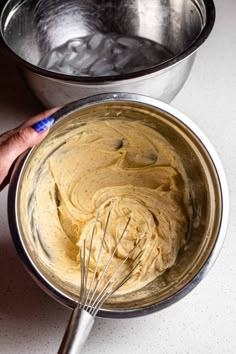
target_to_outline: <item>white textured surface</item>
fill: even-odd
[[[236,184],[236,67],[235,63],[236,51],[236,0],[217,0],[217,19],[214,31],[199,53],[190,77],[184,88],[172,104],[188,116],[205,132],[218,152],[224,165],[230,189],[231,209],[229,228],[223,249],[214,267],[196,289],[181,301],[169,308],[148,317],[129,320],[97,320],[83,354],[115,353],[176,354],[221,354],[236,353]],[[40,290],[25,272],[18,258],[9,234],[6,209],[6,190],[0,194],[0,339],[0,354],[40,353],[56,353],[59,344],[69,316],[71,312],[58,304]],[[32,114],[40,111],[40,107],[27,90],[13,67],[5,60],[1,59],[0,68],[1,87],[0,102],[0,133],[11,128]]]

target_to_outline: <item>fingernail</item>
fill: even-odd
[[[32,126],[32,127],[36,132],[41,133],[50,128],[54,123],[55,119],[53,117],[49,117],[47,118],[42,120],[38,122],[33,125]]]

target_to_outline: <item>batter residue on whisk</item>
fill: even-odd
[[[93,121],[65,132],[54,139],[47,139],[37,152],[30,166],[27,178],[22,187],[21,200],[21,213],[25,230],[31,237],[32,244],[37,248],[38,258],[63,282],[75,288],[79,285],[80,264],[79,257],[80,248],[84,239],[88,239],[86,245],[87,250],[97,214],[99,211],[99,218],[96,224],[90,269],[92,273],[96,262],[109,208],[112,202],[112,210],[104,245],[96,276],[100,276],[130,216],[130,223],[112,262],[111,273],[132,248],[140,237],[144,235],[137,250],[130,257],[135,257],[140,250],[144,250],[140,263],[127,283],[119,291],[123,293],[141,288],[174,264],[179,250],[185,242],[189,218],[188,210],[189,194],[186,176],[180,159],[168,141],[163,138],[157,131],[137,121],[129,121],[124,119],[104,120],[106,121]],[[34,187],[27,204],[25,198],[30,194],[26,191],[30,183]]]

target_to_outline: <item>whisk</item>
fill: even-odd
[[[139,251],[137,255],[133,258],[131,258],[141,241],[145,235],[145,230],[132,248],[122,260],[111,274],[108,274],[110,266],[120,244],[125,235],[131,220],[131,217],[129,217],[121,234],[115,245],[114,249],[105,266],[99,279],[95,279],[104,247],[109,222],[112,209],[112,206],[109,210],[100,244],[95,266],[92,275],[90,282],[89,279],[89,275],[96,223],[97,223],[99,216],[96,218],[92,232],[87,255],[86,254],[86,239],[83,240],[80,250],[80,268],[81,274],[80,295],[78,304],[74,310],[69,321],[66,331],[59,350],[57,354],[76,354],[80,353],[86,341],[93,326],[95,318],[99,310],[108,299],[112,295],[122,286],[128,281],[133,274],[135,270],[141,263],[141,257],[143,253],[143,249]]]

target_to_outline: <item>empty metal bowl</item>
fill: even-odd
[[[221,248],[226,232],[229,211],[227,183],[223,169],[215,151],[208,140],[192,121],[170,106],[154,99],[133,94],[118,93],[99,95],[75,102],[63,108],[55,114],[56,123],[51,129],[49,134],[43,142],[30,150],[20,163],[14,175],[10,185],[8,207],[9,224],[15,245],[27,269],[41,287],[54,298],[71,308],[75,307],[78,297],[74,290],[68,287],[46,268],[38,255],[37,246],[27,234],[23,225],[23,219],[27,220],[27,216],[23,213],[31,199],[34,186],[28,182],[28,175],[33,173],[31,161],[37,160],[42,145],[57,136],[80,124],[86,124],[87,120],[111,119],[124,116],[126,119],[143,121],[164,136],[171,144],[182,160],[190,185],[193,214],[192,222],[186,246],[179,252],[176,264],[142,289],[131,293],[110,298],[99,312],[98,316],[115,318],[140,316],[159,310],[174,303],[192,290],[203,278],[214,262]],[[22,192],[24,196],[24,207],[22,207]],[[22,189],[23,183],[27,183],[27,188]],[[40,155],[40,161],[44,162],[44,157]],[[34,178],[29,180],[37,180],[37,171]],[[54,150],[56,145],[52,144]]]
[[[129,0],[93,0],[89,1],[83,0],[56,0],[52,1],[44,0],[9,0],[2,12],[0,22],[2,43],[7,51],[19,65],[23,75],[32,90],[46,107],[61,105],[77,99],[106,92],[132,92],[146,95],[170,102],[183,86],[190,72],[197,51],[210,33],[214,24],[215,16],[215,8],[212,0],[141,0],[137,1]],[[167,61],[144,70],[115,76],[93,77],[71,76],[48,71],[39,67],[38,63],[44,51],[50,50],[75,37],[84,36],[97,32],[106,33],[114,32],[126,35],[139,36],[155,41],[172,53],[172,57]]]

